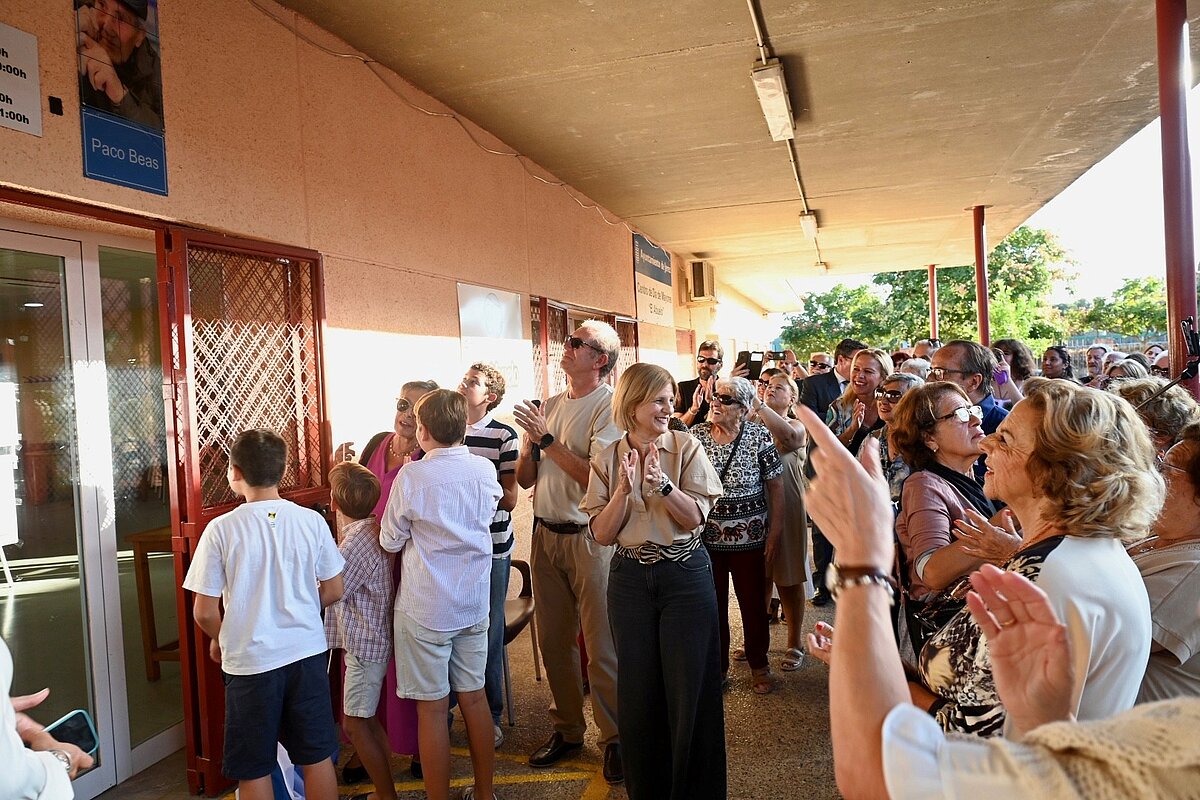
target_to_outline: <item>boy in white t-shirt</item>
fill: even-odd
[[[426,456],[402,468],[393,484],[381,526],[380,543],[389,553],[404,550],[401,579],[394,610],[397,695],[418,701],[418,736],[427,795],[430,800],[449,799],[449,742],[446,722],[450,690],[455,691],[467,730],[475,783],[464,792],[464,800],[491,800],[494,759],[493,727],[484,691],[492,552],[490,528],[502,492],[494,465],[485,458],[471,454],[462,443],[466,432],[467,404],[462,394],[442,389],[427,394],[416,403],[417,441]]]
[[[276,433],[259,429],[240,433],[230,450],[228,485],[247,502],[208,523],[182,587],[195,593],[194,614],[196,622],[212,639],[209,656],[222,667],[225,681],[224,776],[238,781],[241,800],[269,800],[273,795],[270,775],[276,764],[276,741],[285,746],[293,763],[302,767],[309,800],[337,800],[337,784],[332,757],[338,746],[327,679],[326,644],[320,610],[341,598],[343,561],[322,515],[282,499],[277,488],[287,465],[287,444]]]

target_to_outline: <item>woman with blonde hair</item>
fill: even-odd
[[[831,404],[827,413],[826,422],[846,447],[853,453],[857,453],[862,441],[870,434],[879,430],[884,424],[879,416],[875,393],[881,384],[894,370],[890,354],[878,348],[868,348],[856,352],[852,361],[850,379],[844,392]]]
[[[622,372],[613,397],[614,420],[626,434],[592,458],[588,489],[581,506],[590,518],[589,535],[599,544],[615,546],[608,581],[608,610],[617,657],[619,721],[627,790],[630,798],[725,798],[726,770],[717,601],[713,588],[710,559],[699,535],[706,518],[722,492],[721,482],[700,442],[688,433],[668,429],[677,385],[663,368],[638,362]]]

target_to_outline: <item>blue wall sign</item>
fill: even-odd
[[[150,129],[97,110],[84,106],[82,110],[82,137],[84,172],[87,177],[161,195],[167,195],[167,176],[164,132]]]
[[[640,234],[633,235],[636,303],[638,319],[643,322],[668,327],[674,326],[672,278],[672,263],[670,254]]]

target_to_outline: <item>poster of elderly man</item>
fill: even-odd
[[[162,93],[158,30],[157,0],[74,0],[78,41],[77,45],[80,97],[83,106],[108,113],[157,131],[163,131]]]

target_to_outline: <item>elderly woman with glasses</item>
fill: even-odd
[[[703,537],[712,561],[720,624],[722,673],[727,674],[729,663],[729,583],[731,576],[741,613],[745,641],[744,652],[752,672],[751,687],[756,694],[768,694],[774,687],[767,658],[769,642],[768,618],[764,604],[768,568],[776,556],[783,529],[783,465],[769,430],[762,424],[746,420],[756,395],[750,381],[736,377],[717,381],[709,421],[690,430],[704,448],[721,481],[724,493],[708,516]]]
[[[984,438],[981,411],[958,385],[948,382],[930,382],[907,392],[892,412],[889,428],[892,455],[900,458],[913,470],[902,486],[896,532],[900,546],[901,584],[904,590],[906,619],[914,652],[919,654],[927,638],[962,606],[962,597],[938,595],[986,562],[1004,563],[1020,544],[1012,519],[1005,518],[1006,530],[987,524],[996,511],[972,473]],[[964,533],[955,524],[960,521],[975,521],[981,533]],[[928,603],[937,598],[939,614]]]
[[[619,724],[629,798],[725,798],[726,768],[717,607],[708,555],[699,536],[706,516],[722,493],[720,480],[698,440],[687,433],[669,430],[676,385],[669,372],[658,366],[638,362],[621,373],[612,401],[615,420],[625,435],[592,458],[588,490],[580,505],[590,518],[589,535],[602,545],[616,545],[609,572],[607,604],[617,656]]]
[[[439,388],[437,383],[431,380],[404,382],[396,402],[393,430],[377,433],[367,442],[357,460],[371,471],[380,481],[380,496],[373,513],[377,519],[382,519],[395,479],[403,467],[420,457],[416,434],[415,404],[423,397]],[[393,753],[413,755],[412,774],[420,778],[421,770],[417,743],[416,702],[397,698],[395,664],[393,658],[389,663],[378,716],[387,733],[388,743]],[[343,768],[343,777],[346,783],[360,783],[366,778],[366,769],[358,765],[358,756],[354,755]],[[353,442],[344,442],[334,452],[334,461],[355,460]],[[401,561],[396,559],[393,566],[393,588],[399,583]]]

